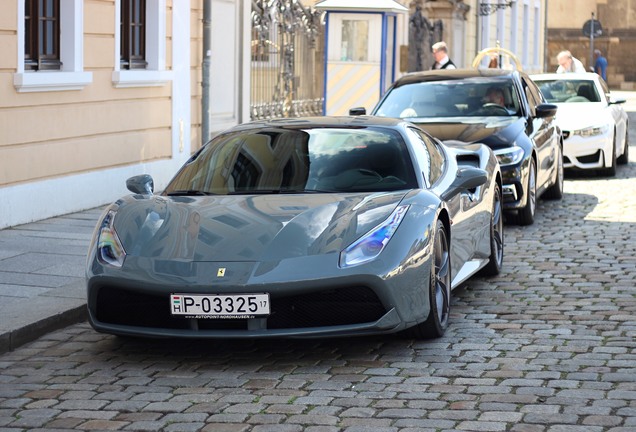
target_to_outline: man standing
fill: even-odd
[[[435,63],[433,64],[432,69],[456,69],[455,64],[449,59],[448,54],[447,45],[443,40],[432,45],[432,52],[435,59]]]
[[[556,73],[569,73],[573,72],[578,73],[585,73],[586,71],[581,61],[580,61],[573,56],[570,51],[564,50],[557,55],[557,59],[559,66],[556,71]]]
[[[608,64],[607,59],[603,57],[602,53],[599,49],[595,49],[594,52],[595,64],[594,68],[595,72],[603,78],[603,80],[607,81],[607,68]]]

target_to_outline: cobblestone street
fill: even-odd
[[[419,341],[392,336],[354,339],[261,341],[194,341],[136,340],[98,334],[85,323],[62,329],[0,356],[0,431],[36,430],[295,431],[480,431],[559,432],[636,431],[636,152],[632,146],[630,165],[619,166],[616,178],[567,175],[563,201],[539,201],[536,223],[529,227],[506,226],[504,272],[495,279],[474,278],[454,292],[451,325],[445,337],[431,341]]]

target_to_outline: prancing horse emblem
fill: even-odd
[[[217,277],[224,277],[226,269],[227,268],[218,268],[217,275]]]

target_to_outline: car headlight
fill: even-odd
[[[605,125],[594,126],[576,130],[571,133],[574,135],[578,135],[583,137],[587,137],[601,135],[606,133],[609,129],[609,125],[605,124]]]
[[[127,255],[114,227],[114,219],[117,211],[109,210],[103,219],[100,227],[97,245],[97,256],[100,262],[121,268]]]
[[[340,267],[346,267],[359,265],[375,258],[383,251],[405,215],[409,207],[408,205],[402,205],[397,207],[387,219],[357,240],[341,252],[340,257]]]
[[[500,166],[513,165],[518,163],[522,160],[524,156],[524,149],[515,145],[511,147],[495,150],[494,153],[498,160]]]

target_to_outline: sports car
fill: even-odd
[[[131,193],[106,208],[97,225],[87,258],[87,300],[89,321],[96,331],[127,336],[203,338],[321,337],[392,333],[405,330],[414,337],[427,338],[443,336],[449,321],[451,290],[476,273],[498,275],[503,261],[503,236],[501,174],[496,157],[488,146],[444,144],[407,121],[362,116],[299,118],[263,121],[239,125],[213,138],[187,161],[161,193],[155,193],[152,178],[144,174],[130,178],[126,184]]]
[[[500,162],[503,178],[504,209],[507,221],[521,225],[534,224],[537,199],[541,196],[550,199],[562,199],[563,181],[562,138],[554,119],[558,107],[547,103],[533,81],[522,71],[498,69],[466,69],[462,70],[439,70],[416,72],[404,75],[394,83],[371,111],[372,115],[407,119],[441,140],[456,140],[468,143],[477,142],[491,146]],[[353,108],[351,114],[363,113],[365,109]]]
[[[606,176],[615,176],[617,164],[627,164],[629,148],[628,135],[628,117],[622,105],[626,100],[612,97],[606,82],[596,73],[569,74],[537,74],[530,76],[538,85],[545,98],[559,107],[556,122],[563,131],[564,139],[563,149],[564,159],[564,168],[574,170],[596,170],[600,174]]]

